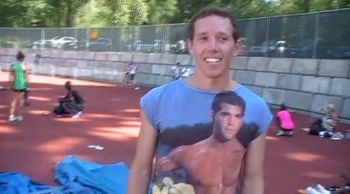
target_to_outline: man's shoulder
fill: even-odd
[[[79,92],[77,91],[79,90],[73,89],[71,92],[72,95],[75,95],[80,96]]]
[[[241,96],[246,102],[249,102],[259,104],[265,104],[266,102],[262,97],[257,94],[251,89],[246,86],[241,84],[237,90],[236,89],[237,94]]]
[[[11,63],[10,66],[12,69],[16,67],[14,66],[21,64],[17,62],[13,62],[15,63]]]
[[[150,97],[155,98],[161,98],[159,97],[164,96],[171,95],[172,91],[179,88],[182,85],[178,82],[180,82],[180,80],[177,80],[170,82],[160,86],[158,86],[152,89],[143,96],[143,97],[148,98]]]
[[[178,147],[173,150],[175,151],[172,151],[172,156],[176,158],[178,158],[180,156],[183,158],[189,156],[189,157],[193,157],[194,152],[195,153],[199,153],[198,152],[200,149],[202,147],[195,144],[191,145],[183,145]]]
[[[257,125],[258,133],[259,134],[260,134],[268,129],[267,128],[270,123],[272,119],[272,116],[270,108],[266,101],[261,97],[248,88],[244,86],[241,86],[237,91],[238,95],[240,95],[244,100],[246,105],[245,116],[245,122],[252,123],[256,125]]]
[[[269,112],[270,115],[270,113],[269,109],[270,109],[266,100],[254,92],[250,89],[245,86],[242,85],[237,91],[237,94],[241,96],[244,100],[246,104],[246,107],[250,107],[254,109],[254,112],[261,112],[259,111],[265,112]]]

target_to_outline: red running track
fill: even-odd
[[[30,99],[31,105],[26,108],[23,121],[14,123],[7,122],[11,94],[9,90],[0,91],[0,171],[19,171],[29,176],[35,181],[54,185],[53,170],[54,165],[66,155],[72,154],[85,159],[101,163],[111,163],[122,161],[130,165],[136,148],[136,140],[140,125],[139,118],[139,98],[150,89],[144,88],[138,90],[114,84],[35,75],[31,75],[31,88]],[[299,114],[293,114],[298,127],[294,137],[275,137],[274,132],[275,125],[271,125],[267,137],[267,143],[265,171],[266,194],[295,194],[296,190],[319,183],[327,186],[336,185],[343,186],[345,182],[341,175],[342,171],[350,171],[350,140],[334,141],[305,134],[300,128],[308,125],[310,121],[309,117]],[[65,95],[63,85],[66,80],[72,81],[73,86],[80,92],[86,101],[86,109],[79,119],[65,118],[57,118],[51,115],[43,116],[42,113],[52,110],[58,96]],[[0,86],[8,86],[7,80],[9,75],[5,72],[0,72]],[[104,146],[103,150],[96,150],[88,148],[89,145],[97,145]],[[340,124],[340,130],[350,129],[350,125]]]

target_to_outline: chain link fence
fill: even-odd
[[[279,57],[300,58],[339,59],[350,59],[350,9],[337,10],[314,13],[279,16],[239,20],[239,33],[242,46],[240,55],[247,56]],[[102,28],[0,28],[0,47],[6,47],[40,49],[56,49],[86,51],[117,52],[176,53],[174,54],[187,53],[186,43],[187,33],[187,24],[170,24],[168,25],[155,25],[122,27]]]

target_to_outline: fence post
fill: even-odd
[[[264,57],[267,57],[268,52],[267,54],[269,44],[269,40],[270,26],[270,21],[271,17],[267,17],[266,20],[266,29],[265,40],[266,44],[264,45],[263,46]]]
[[[319,35],[319,21],[320,13],[318,13],[314,16],[316,17],[315,25],[314,40],[313,49],[313,53],[312,58],[315,59],[316,59],[317,50]]]
[[[44,48],[45,44],[44,45],[45,37],[45,31],[44,27],[41,31],[41,39],[40,50],[42,50]]]

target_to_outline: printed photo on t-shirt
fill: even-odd
[[[181,125],[165,129],[159,133],[153,179],[152,189],[152,193],[156,194],[165,188],[170,189],[180,190],[187,194],[195,193],[198,194],[231,194],[235,193],[240,184],[239,178],[244,165],[243,160],[248,146],[251,141],[259,135],[258,128],[255,123],[245,123],[245,112],[246,104],[244,100],[233,91],[217,93],[211,103],[211,112],[201,114],[211,114],[211,122],[205,123],[195,123],[191,125]]]

